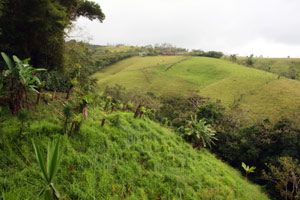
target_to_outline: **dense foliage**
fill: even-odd
[[[19,55],[21,59],[31,58],[31,64],[35,67],[40,67],[52,70],[62,69],[64,60],[63,56],[65,31],[76,18],[80,16],[86,17],[92,20],[97,18],[101,23],[105,17],[99,5],[93,2],[86,0],[75,0],[65,1],[57,0],[53,1],[45,0],[3,0],[0,12],[0,25],[1,29],[0,40],[0,48],[5,50],[10,55]]]
[[[25,103],[24,98],[26,98],[26,102],[28,105],[28,92],[31,91],[39,92],[35,89],[37,88],[37,84],[41,84],[41,83],[36,73],[45,69],[38,69],[34,68],[28,64],[29,59],[22,61],[17,57],[13,55],[13,60],[9,58],[6,54],[2,52],[1,54],[7,65],[7,69],[3,71],[2,75],[0,78],[0,93],[3,101],[5,101],[9,106],[13,114],[18,114],[20,110],[21,110],[25,107]]]

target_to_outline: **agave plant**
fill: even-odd
[[[59,194],[55,187],[54,188],[53,179],[56,175],[59,164],[62,157],[62,148],[61,148],[59,140],[56,141],[48,144],[47,155],[46,160],[45,162],[44,156],[43,156],[39,146],[34,139],[32,141],[35,153],[39,166],[41,170],[41,176],[43,185],[41,190],[38,195],[38,198],[43,198],[47,200],[55,200],[59,199]]]
[[[214,140],[218,140],[217,139],[215,136],[215,131],[211,129],[211,126],[206,124],[205,119],[197,120],[197,116],[191,116],[191,119],[188,123],[185,129],[185,135],[189,137],[190,137],[192,144],[200,149],[203,147],[209,146],[211,149],[211,145],[214,144]]]

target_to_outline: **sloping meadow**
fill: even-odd
[[[189,144],[169,130],[147,119],[134,119],[132,113],[116,113],[106,116],[107,120],[103,128],[100,120],[105,116],[99,109],[90,109],[89,117],[83,124],[80,132],[70,137],[60,134],[63,125],[60,119],[44,112],[44,119],[40,120],[33,116],[25,131],[20,136],[19,131],[20,122],[16,119],[11,117],[4,122],[1,130],[0,167],[0,190],[4,199],[33,199],[41,189],[39,179],[39,170],[30,138],[35,137],[45,151],[48,142],[55,138],[61,138],[64,148],[64,154],[54,183],[63,199],[179,199],[255,199],[263,200],[269,198],[261,192],[259,187],[245,181],[241,174],[216,158],[206,150],[193,150]]]
[[[106,68],[106,69],[95,74],[94,78],[98,79],[98,91],[103,92],[106,86],[113,86],[116,84],[123,86],[128,90],[150,92],[158,96],[171,96],[175,97],[182,96],[187,96],[193,93],[215,100],[219,99],[223,105],[229,109],[240,109],[246,117],[246,120],[254,122],[268,118],[273,122],[284,118],[293,118],[300,105],[300,90],[296,89],[300,87],[299,81],[289,79],[267,72],[239,65],[225,60],[202,57],[152,56],[154,57],[134,57],[120,62]]]

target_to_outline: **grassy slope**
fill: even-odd
[[[220,99],[226,106],[231,107],[235,105],[242,109],[247,117],[251,120],[269,118],[274,121],[282,117],[292,117],[300,105],[300,82],[280,77],[278,81],[278,76],[274,74],[231,63],[231,62],[218,59],[199,57],[188,58],[184,57],[158,57],[135,57],[123,61],[105,69],[105,70],[95,74],[94,77],[98,79],[99,91],[103,91],[106,85],[110,85],[119,84],[124,86],[128,89],[138,89],[144,91],[151,91],[158,95],[164,94],[173,95],[187,95],[190,93],[195,92],[203,96],[209,97],[213,99]]]
[[[254,63],[253,67],[260,70],[269,71],[276,74],[287,77],[292,77],[292,74],[298,74],[294,77],[298,80],[300,80],[299,73],[300,75],[300,59],[298,58],[259,58],[255,57],[254,59],[253,57]],[[238,57],[238,62],[245,63],[247,58],[245,57]]]
[[[191,149],[190,145],[170,131],[149,120],[133,119],[133,114],[127,113],[115,113],[109,116],[106,125],[102,128],[99,123],[104,114],[98,109],[91,109],[89,117],[84,123],[80,134],[76,134],[71,139],[63,135],[63,141],[65,148],[65,153],[55,181],[56,186],[66,199],[159,199],[203,199],[250,199],[261,200],[268,199],[257,186],[250,183],[246,183],[240,173],[220,161],[207,151],[199,151]],[[62,127],[62,121],[56,117],[56,111],[49,112],[49,108],[46,110],[37,112],[31,118],[30,126],[20,138],[17,118],[5,117],[0,120],[7,119],[4,124],[0,139],[1,144],[0,153],[1,160],[0,165],[0,191],[8,199],[32,199],[33,195],[38,193],[39,187],[31,184],[37,184],[38,169],[30,140],[34,135],[38,135],[39,140],[45,148],[49,138],[58,138]],[[54,105],[52,109],[58,107]]]

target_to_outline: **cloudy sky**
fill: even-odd
[[[266,57],[300,57],[300,0],[186,0],[93,0],[99,4],[107,17],[103,23],[96,21],[91,22],[83,18],[78,19],[77,25],[71,35],[77,39],[88,41],[91,43],[103,45],[110,44],[144,45],[160,43],[170,43],[176,46],[191,49],[214,50],[222,51],[227,54],[231,54],[248,55],[252,53],[258,56],[262,55]]]

